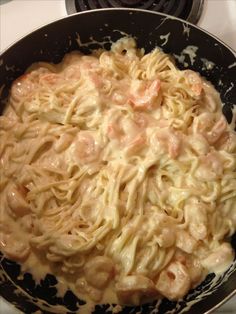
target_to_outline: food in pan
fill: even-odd
[[[235,255],[228,241],[236,230],[236,159],[236,134],[227,123],[221,111],[221,99],[214,87],[197,73],[190,70],[178,70],[171,57],[157,48],[147,54],[141,49],[137,49],[133,38],[123,38],[113,44],[110,51],[96,50],[92,55],[83,55],[78,52],[68,53],[58,65],[41,62],[34,64],[13,83],[5,111],[0,120],[0,143],[1,169],[0,197],[1,249],[5,255],[21,264],[23,270],[33,273],[37,280],[51,272],[69,287],[79,298],[96,303],[138,304],[163,297],[173,300],[181,298],[202,281],[209,272],[222,273],[232,262]]]

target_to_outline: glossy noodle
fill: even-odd
[[[41,62],[32,65],[27,72],[13,83],[5,113],[0,118],[0,154],[1,166],[0,199],[1,249],[6,256],[21,263],[26,271],[42,268],[42,277],[49,270],[67,283],[80,298],[97,303],[139,304],[149,300],[164,297],[173,300],[181,298],[204,279],[209,272],[222,273],[232,262],[235,255],[228,241],[236,229],[235,203],[236,199],[236,134],[228,125],[222,113],[220,97],[212,85],[195,72],[176,68],[172,58],[157,48],[146,55],[143,49],[137,49],[134,39],[123,38],[112,45],[110,52],[99,50],[88,56],[73,52],[65,56],[61,63],[57,65]]]

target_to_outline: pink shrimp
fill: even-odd
[[[26,200],[26,196],[27,190],[22,186],[12,186],[8,188],[7,199],[8,205],[11,212],[14,216],[21,217],[29,213],[30,213],[30,207]]]
[[[144,112],[135,112],[133,118],[134,121],[138,127],[144,130],[145,129],[148,127],[155,126],[159,126],[158,122],[162,120],[157,120],[149,114]],[[164,120],[160,123],[163,125],[159,127],[165,127],[169,125],[165,122],[169,120]]]
[[[187,253],[192,253],[196,247],[197,243],[197,242],[187,231],[183,230],[178,230],[176,234],[176,247],[180,248],[183,251]]]
[[[78,64],[73,65],[73,64],[69,66],[64,69],[63,74],[65,78],[65,79],[72,80],[79,80],[81,76],[80,67],[80,65]]]
[[[220,137],[223,134],[227,127],[227,123],[224,117],[225,116],[221,116],[221,117],[214,125],[211,130],[211,131],[206,133],[205,136],[209,143],[210,144],[214,144]]]
[[[210,253],[207,257],[200,261],[202,262],[203,267],[217,274],[220,274],[228,268],[233,261],[234,257],[234,252],[230,244],[228,243],[222,243],[222,244]]]
[[[186,78],[187,82],[190,86],[191,90],[192,91],[194,96],[199,97],[201,95],[203,88],[203,82],[199,74],[191,70],[186,70],[185,72],[184,70],[184,75]]]
[[[194,119],[193,124],[193,132],[195,133],[199,133],[204,136],[208,143],[212,145],[216,143],[219,138],[223,135],[227,128],[227,123],[225,118],[223,115],[215,122],[216,118],[215,114],[205,112],[200,115]]]
[[[222,133],[222,134],[215,144],[215,147],[218,149],[223,149],[227,151],[228,152],[232,152],[236,150],[236,134],[232,132],[226,131]]]
[[[82,56],[81,59],[82,60],[81,65],[81,70],[87,72],[91,70],[95,70],[97,67],[98,69],[99,63],[98,59],[92,56]]]
[[[217,152],[211,152],[204,156],[200,157],[200,164],[195,173],[196,177],[197,177],[202,180],[213,180],[219,178],[222,174],[223,170],[223,166],[220,156]]]
[[[157,147],[155,148],[156,145],[157,143],[162,147],[166,150],[167,150],[171,158],[175,159],[176,158],[179,156],[181,148],[181,140],[178,134],[173,130],[169,128],[165,128],[157,131],[155,138],[156,141],[153,144],[154,149],[159,148]]]
[[[99,89],[102,88],[103,83],[102,78],[99,74],[94,72],[94,73],[89,74],[90,81],[93,83],[94,87]]]
[[[132,90],[128,101],[134,108],[134,109],[147,110],[155,109],[156,108],[160,105],[162,98],[160,90],[161,86],[161,82],[159,79],[155,79],[157,80],[145,82],[136,80],[131,85],[131,89],[135,89],[133,93]]]
[[[80,131],[75,142],[71,145],[73,150],[74,156],[79,159],[82,163],[89,163],[94,161],[98,159],[100,151],[100,147],[96,144],[95,140],[91,133],[87,131]]]
[[[65,68],[71,65],[79,64],[81,62],[81,58],[82,56],[79,52],[75,51],[72,52],[67,54],[66,54],[63,59],[62,63],[63,69],[65,66]]]
[[[0,247],[2,251],[6,254],[6,256],[12,259],[17,261],[21,261],[21,262],[27,259],[29,255],[30,251],[29,245],[23,242],[11,233],[5,234],[7,233],[1,233],[0,236]]]
[[[122,302],[122,303],[129,304],[139,304],[142,297],[142,296],[151,297],[155,296],[157,293],[155,286],[152,280],[145,276],[141,275],[128,275],[130,276],[125,276],[120,279],[115,286],[118,297]]]
[[[129,140],[126,144],[126,151],[127,155],[131,155],[136,153],[141,149],[143,148],[146,142],[146,138],[144,134],[140,133],[135,138],[130,141]]]
[[[190,289],[191,283],[190,277],[188,273],[187,269],[184,265],[177,261],[173,261],[169,266],[163,270],[161,272],[158,279],[156,284],[156,288],[160,293],[166,297],[171,300],[175,300],[180,298],[184,296],[188,291]]]
[[[117,140],[119,144],[125,148],[128,155],[130,155],[134,154],[138,151],[143,148],[146,142],[145,129],[143,125],[142,127],[135,122],[136,121],[129,118],[119,119],[115,118],[112,123],[111,122],[108,126],[107,133],[108,131],[108,137],[112,140]]]
[[[56,73],[49,73],[41,75],[40,80],[46,83],[47,84],[51,85],[55,85],[59,83],[59,82],[63,80],[62,79],[61,75]]]
[[[121,128],[120,126],[119,119],[115,118],[117,119],[115,119],[109,123],[107,129],[107,133],[110,140],[115,139],[120,140],[120,139],[124,134],[124,133]]]
[[[62,67],[62,75],[66,78],[64,79],[69,79],[76,80],[80,79],[81,75],[81,70],[80,72],[81,64],[81,57],[80,53],[76,52],[73,52],[66,55],[63,60]]]
[[[30,77],[31,78],[30,74],[24,74],[18,78],[13,84],[11,90],[11,96],[17,101],[31,94],[33,91],[35,87],[35,84],[31,81]]]
[[[179,262],[186,267],[187,270],[191,280],[191,282],[195,284],[200,282],[202,278],[203,274],[203,268],[200,263],[197,259],[183,253],[179,251],[179,253],[177,250],[177,252],[174,259]]]

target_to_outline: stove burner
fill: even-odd
[[[200,17],[202,11],[203,5],[204,0],[94,0],[66,0],[66,7],[68,14],[72,14],[78,12],[94,9],[107,8],[114,8],[118,7],[131,8],[145,9],[147,10],[165,13],[173,16],[181,18],[192,23],[197,23]]]

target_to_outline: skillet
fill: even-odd
[[[11,46],[0,57],[0,87],[3,86],[1,95],[0,112],[4,110],[5,102],[11,83],[27,69],[33,62],[40,61],[52,62],[56,63],[60,62],[64,54],[77,49],[86,54],[90,53],[92,49],[101,47],[106,49],[110,48],[111,43],[126,35],[136,38],[138,47],[144,47],[147,53],[158,45],[165,53],[169,53],[174,57],[179,68],[183,69],[187,67],[198,72],[212,82],[221,95],[223,106],[222,110],[230,124],[232,117],[232,109],[236,101],[236,53],[215,37],[195,26],[182,20],[159,13],[135,9],[102,9],[75,14],[61,19],[34,31]],[[84,304],[84,300],[78,300],[71,291],[67,291],[62,298],[57,297],[56,285],[57,281],[53,275],[49,274],[37,285],[30,274],[26,273],[20,278],[20,265],[8,259],[1,255],[0,279],[0,295],[26,314],[34,313],[41,308],[42,313],[59,313],[55,308],[55,304],[66,311],[63,312],[72,314],[79,312],[80,306]],[[190,292],[184,299],[177,302],[171,302],[164,298],[160,303],[156,301],[137,307],[126,307],[122,310],[122,314],[135,313],[181,313],[185,312],[192,314],[210,313],[236,293],[236,260],[231,266],[221,277],[217,278],[213,274],[209,274],[203,283]],[[110,313],[108,305],[97,305],[93,313]],[[236,234],[230,241],[236,251]]]

